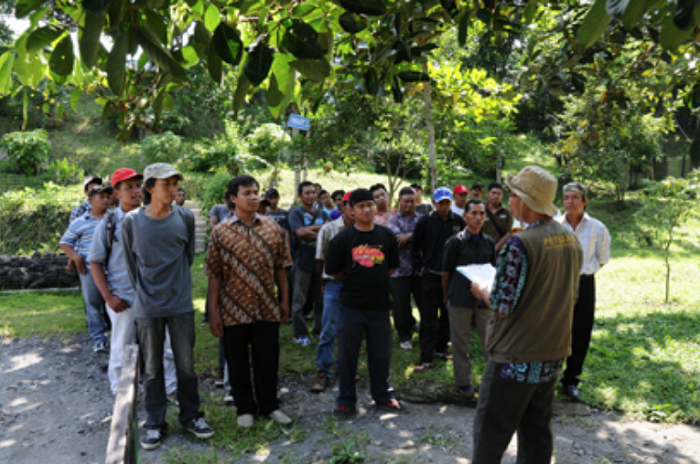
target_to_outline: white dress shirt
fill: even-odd
[[[581,274],[586,275],[591,275],[598,271],[601,267],[609,261],[610,257],[610,244],[611,240],[610,235],[605,225],[600,221],[589,216],[585,211],[581,221],[575,229],[570,225],[565,214],[555,219],[576,235],[583,249],[583,262]]]

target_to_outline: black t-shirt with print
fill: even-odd
[[[398,249],[396,236],[389,228],[376,224],[371,231],[360,231],[353,227],[349,227],[341,231],[331,240],[326,257],[326,273],[331,274],[344,273],[344,282],[340,294],[343,305],[353,309],[379,311],[391,309],[389,269],[396,269],[399,265]]]

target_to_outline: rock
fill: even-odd
[[[441,385],[437,385],[433,383],[422,383],[415,387],[401,389],[394,392],[396,397],[401,400],[404,400],[415,403],[443,403],[474,407],[476,406],[476,398],[467,398],[463,395],[455,387],[448,387]]]

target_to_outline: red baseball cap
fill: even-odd
[[[344,203],[349,202],[350,196],[352,192],[353,191],[349,191],[345,193],[342,200]]]
[[[458,185],[454,188],[453,193],[454,194],[468,193],[469,191],[465,185],[459,184],[461,185]]]
[[[130,168],[120,168],[113,173],[110,179],[111,184],[115,189],[117,184],[123,181],[134,178],[143,179],[143,174],[138,173],[134,170]]]

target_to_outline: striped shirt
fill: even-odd
[[[325,261],[329,245],[331,240],[337,233],[346,228],[343,217],[342,216],[337,219],[327,223],[321,228],[317,236],[316,251],[316,260]],[[324,266],[324,271],[322,275],[322,279],[329,279],[334,280],[333,277],[325,273],[325,263]]]
[[[236,216],[222,222],[213,229],[206,259],[205,271],[208,276],[222,279],[217,304],[224,326],[233,326],[261,321],[272,322],[281,322],[281,314],[275,290],[274,270],[291,266],[292,262],[280,226],[271,218],[256,214],[249,227]]]
[[[598,271],[601,267],[609,261],[610,257],[610,246],[611,240],[610,235],[605,225],[598,220],[591,217],[585,211],[583,217],[575,230],[566,219],[566,214],[556,218],[563,226],[574,233],[578,239],[583,249],[583,262],[581,274],[586,275],[591,275]]]
[[[67,230],[61,238],[60,243],[69,245],[81,256],[85,259],[86,263],[89,269],[89,263],[88,256],[93,239],[96,226],[101,221],[88,213],[79,217],[72,221]]]
[[[69,219],[69,225],[73,223],[77,219],[85,214],[89,214],[92,210],[92,206],[89,201],[86,200],[84,203],[74,208],[71,212]]]

